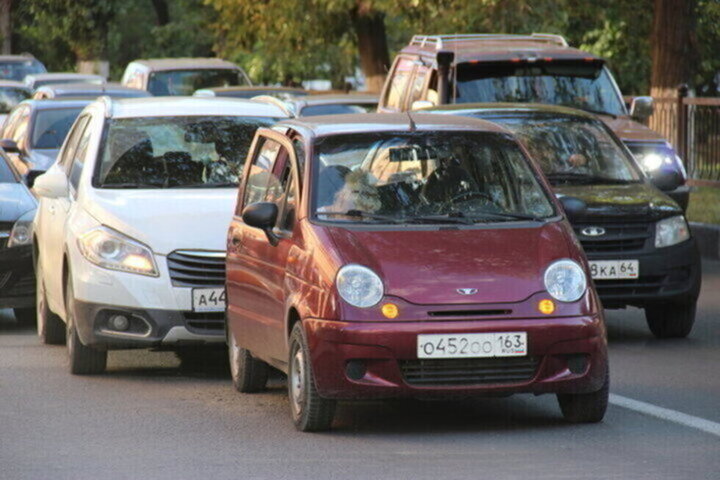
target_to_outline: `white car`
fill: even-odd
[[[91,374],[104,372],[109,349],[138,348],[180,349],[187,346],[224,343],[224,291],[226,232],[233,214],[238,178],[257,127],[271,125],[285,114],[275,106],[244,100],[189,98],[148,98],[115,100],[103,97],[85,108],[72,127],[55,162],[47,172],[36,179],[34,188],[41,200],[34,223],[38,332],[44,344],[67,343],[72,374]]]

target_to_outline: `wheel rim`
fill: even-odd
[[[293,357],[290,373],[290,396],[294,411],[298,416],[302,410],[305,387],[304,356],[302,349],[298,349]]]
[[[45,301],[44,284],[42,280],[42,272],[38,264],[38,268],[36,274],[36,319],[38,336],[43,337],[45,332],[45,320],[44,316],[45,306]]]
[[[231,332],[229,332],[230,340],[229,354],[230,358],[230,364],[231,374],[233,378],[237,378],[239,370],[238,365],[240,354],[239,348]]]

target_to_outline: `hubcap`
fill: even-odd
[[[298,349],[293,358],[290,375],[290,382],[291,398],[295,412],[299,414],[302,410],[305,386],[304,363],[304,355],[302,349]]]
[[[230,346],[229,350],[230,360],[230,367],[233,378],[237,378],[239,373],[238,370],[238,362],[240,353],[232,332],[230,332]]]

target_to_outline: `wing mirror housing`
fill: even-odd
[[[646,121],[654,112],[654,102],[652,97],[648,96],[639,96],[632,99],[630,106],[630,117],[640,122]]]
[[[5,152],[10,153],[20,153],[19,147],[15,141],[11,139],[4,139],[0,140],[0,148],[2,148]]]
[[[34,179],[33,185],[33,189],[36,194],[42,197],[53,199],[66,197],[69,191],[67,178],[64,173],[56,171],[42,173]]]
[[[570,196],[561,196],[559,200],[566,215],[570,220],[580,217],[586,212],[587,206],[586,202],[579,198]]]
[[[276,204],[269,202],[256,202],[245,207],[242,213],[243,222],[247,225],[253,227],[263,230],[267,237],[270,244],[275,247],[278,244],[279,238],[273,231],[278,215],[278,209]]]
[[[683,185],[684,182],[680,174],[674,170],[667,170],[659,169],[661,170],[649,174],[651,182],[660,190],[664,192],[672,191]]]
[[[30,170],[26,173],[25,178],[25,184],[26,184],[28,188],[33,188],[35,182],[37,178],[45,173],[45,170]]]

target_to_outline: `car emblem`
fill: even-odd
[[[581,230],[581,233],[585,236],[595,237],[604,235],[606,232],[605,228],[595,226],[591,226],[585,228]]]
[[[477,288],[459,288],[461,289],[457,289],[457,292],[462,295],[473,295],[477,293],[478,292]]]

